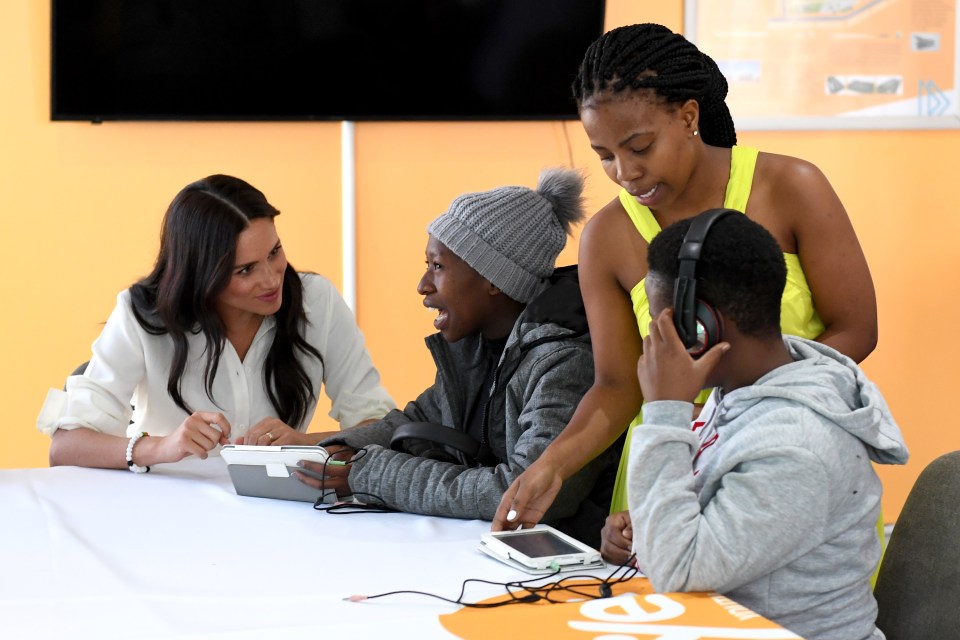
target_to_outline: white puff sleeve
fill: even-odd
[[[96,431],[113,435],[124,436],[132,414],[131,399],[138,384],[144,378],[145,358],[140,327],[132,313],[129,290],[125,290],[118,295],[116,305],[100,335],[93,344],[93,355],[84,374],[68,377],[65,391],[51,389],[38,417],[37,426],[41,432],[51,435],[58,429],[90,428]]]

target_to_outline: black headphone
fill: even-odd
[[[699,357],[722,340],[722,321],[720,315],[712,305],[696,297],[696,269],[704,241],[710,229],[715,222],[729,214],[739,214],[735,210],[723,208],[706,210],[692,219],[678,254],[679,266],[678,276],[675,282],[673,303],[674,311],[674,322],[681,341],[694,358]]]
[[[473,466],[482,459],[485,448],[480,442],[465,432],[441,424],[426,422],[407,422],[397,427],[391,439],[391,449],[420,457],[458,464]]]

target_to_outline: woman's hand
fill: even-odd
[[[162,437],[147,437],[142,444],[136,445],[134,449],[134,462],[141,466],[148,466],[153,464],[179,461],[191,455],[204,459],[208,458],[208,452],[218,445],[228,444],[232,426],[222,413],[210,412],[193,412],[172,434]]]
[[[509,530],[532,527],[540,521],[560,491],[563,480],[559,471],[553,467],[548,461],[541,457],[517,477],[502,497],[491,527],[493,531]]]
[[[324,434],[304,434],[299,432],[275,417],[263,419],[249,430],[246,435],[236,438],[236,444],[243,445],[267,446],[292,445],[314,445],[324,438]]]
[[[608,516],[601,532],[601,545],[600,552],[605,561],[621,566],[626,563],[633,554],[632,545],[632,524],[628,511],[621,511]]]

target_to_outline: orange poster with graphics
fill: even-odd
[[[715,593],[655,594],[647,578],[635,578],[613,586],[613,597],[587,600],[566,600],[560,604],[541,602],[513,605],[489,609],[462,608],[454,613],[439,616],[444,629],[465,640],[486,640],[494,636],[499,640],[528,640],[532,638],[569,639],[583,640],[604,638],[622,640],[636,639],[641,640],[796,639],[800,637],[725,597]],[[497,602],[507,598],[499,597],[484,602]]]
[[[757,118],[777,118],[782,124],[798,118],[842,118],[843,122],[874,117],[907,117],[920,121],[960,115],[957,97],[957,3],[953,0],[762,0],[717,0],[695,2],[687,1],[686,32],[689,38],[715,60],[729,82],[728,104],[736,123]]]

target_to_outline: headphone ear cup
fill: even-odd
[[[699,357],[722,340],[722,319],[715,309],[709,304],[697,298],[695,312],[697,337],[696,344],[688,348],[688,352],[695,358]]]

